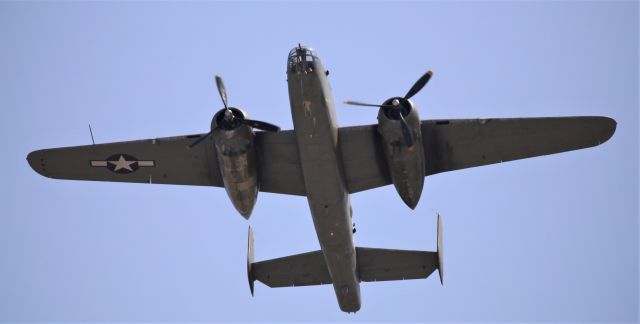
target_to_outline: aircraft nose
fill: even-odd
[[[309,67],[313,67],[319,60],[319,59],[315,51],[310,47],[304,46],[300,44],[298,46],[293,48],[289,53],[287,64],[287,72],[295,72],[296,69],[301,71]]]

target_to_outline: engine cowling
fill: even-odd
[[[378,132],[381,136],[381,140],[385,157],[393,183],[402,200],[412,209],[416,207],[422,192],[425,174],[424,155],[419,114],[410,100],[400,97],[394,97],[385,101],[379,111],[378,118]],[[404,117],[413,139],[413,146],[408,146],[404,138],[399,113]],[[399,100],[400,107],[391,105],[394,100]]]
[[[219,168],[227,194],[236,209],[245,219],[249,219],[257,198],[259,187],[258,182],[256,156],[254,144],[255,134],[251,127],[240,122],[247,117],[239,108],[228,108],[235,117],[229,123],[225,118],[226,109],[222,109],[214,115],[211,127],[213,131],[212,135]]]

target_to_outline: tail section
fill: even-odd
[[[370,248],[356,247],[357,264],[360,281],[365,282],[417,279],[423,279],[429,277],[436,269],[443,284],[443,274],[442,225],[440,214],[438,215],[437,246],[437,252]],[[252,295],[254,291],[254,281],[257,280],[270,287],[286,287],[331,284],[332,280],[328,270],[321,250],[258,262],[253,262],[253,234],[250,226],[249,233],[247,264],[249,283]]]

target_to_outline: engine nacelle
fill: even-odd
[[[410,100],[399,97],[394,97],[385,101],[379,111],[378,118],[378,133],[380,134],[384,153],[393,183],[398,193],[402,199],[410,208],[414,209],[419,201],[423,187],[425,174],[424,153],[420,124],[420,120],[418,112]],[[398,113],[401,112],[413,137],[413,147],[408,147],[404,138],[401,123]],[[400,100],[400,108],[393,107],[391,106],[394,99]]]
[[[256,201],[259,188],[258,184],[256,154],[254,144],[255,135],[251,127],[243,124],[240,121],[245,118],[245,113],[236,108],[229,108],[236,117],[234,122],[230,124],[224,120],[225,108],[215,114],[211,126],[214,130],[212,135],[220,172],[222,177],[225,189],[234,206],[237,210],[245,219],[249,218]]]

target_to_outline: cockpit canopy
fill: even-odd
[[[314,68],[314,62],[319,62],[319,58],[316,53],[312,48],[306,47],[300,45],[291,50],[288,56],[287,68],[287,72],[293,72],[297,71],[297,68],[305,69],[310,68]]]

